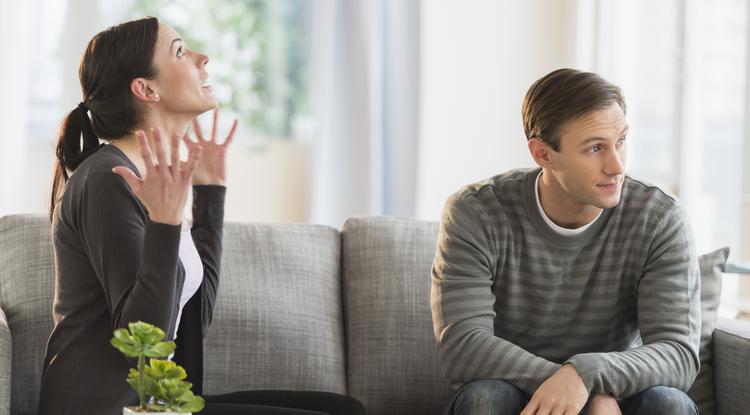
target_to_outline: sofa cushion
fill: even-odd
[[[223,254],[219,290],[212,323],[206,336],[204,354],[204,393],[215,394],[243,390],[271,389],[312,390],[346,393],[345,361],[340,271],[340,237],[337,230],[323,226],[276,224],[230,224],[225,225]]]
[[[350,394],[362,401],[369,415],[428,414],[442,413],[451,395],[451,386],[439,370],[437,348],[433,333],[430,303],[430,271],[435,252],[438,230],[438,223],[404,219],[379,217],[348,220],[342,229],[342,260],[347,339],[348,370],[347,375]]]
[[[702,318],[701,341],[699,354],[701,367],[698,375],[688,393],[698,406],[701,415],[713,415],[715,411],[713,362],[712,353],[712,336],[717,323],[717,310],[719,305],[721,290],[721,278],[729,253],[729,248],[725,247],[699,257],[699,265],[701,276],[701,304]]]
[[[11,397],[11,413],[36,413],[38,408],[38,400],[46,343],[52,328],[52,305],[54,292],[55,276],[49,217],[42,215],[14,215],[0,218],[0,300],[0,307],[4,312],[12,336]]]

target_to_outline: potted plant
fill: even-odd
[[[204,406],[203,398],[194,395],[191,390],[192,384],[184,380],[187,376],[185,370],[180,366],[171,361],[156,358],[168,356],[174,352],[176,346],[174,342],[165,342],[165,333],[160,329],[150,324],[141,321],[128,324],[128,329],[115,329],[111,344],[127,357],[137,359],[137,369],[131,368],[126,381],[136,392],[139,398],[139,406],[123,408],[123,415],[156,413],[165,414],[189,413],[201,411]]]

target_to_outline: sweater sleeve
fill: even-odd
[[[447,203],[443,213],[439,234],[437,250],[432,270],[431,301],[434,331],[437,341],[442,371],[451,382],[460,384],[483,379],[500,379],[510,382],[528,394],[532,393],[561,366],[531,353],[517,345],[494,334],[494,307],[495,297],[492,291],[494,262],[500,249],[493,248],[491,239],[479,216],[472,210],[471,201],[455,194]]]
[[[222,247],[224,206],[226,187],[214,185],[198,185],[193,187],[193,224],[191,232],[197,250],[203,263],[204,275],[200,291],[202,298],[202,316],[203,333],[205,334],[212,320],[214,306],[218,290]]]
[[[699,269],[692,237],[686,214],[678,206],[669,211],[655,230],[644,269],[637,288],[637,302],[638,324],[643,345],[626,351],[605,353],[586,353],[573,356],[569,361],[575,366],[588,389],[593,391],[610,393],[617,397],[628,397],[655,385],[669,386],[685,391],[690,387],[699,369],[699,351],[701,322]]]
[[[173,333],[180,293],[177,287],[181,287],[184,276],[179,275],[178,254],[180,234],[180,226],[157,223],[148,220],[146,211],[121,177],[113,173],[99,172],[88,176],[82,192],[78,221],[80,235],[90,263],[102,287],[112,320],[112,329],[127,327],[129,322],[142,321],[158,326],[167,333]]]

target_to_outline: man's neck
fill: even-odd
[[[538,191],[541,205],[544,212],[555,224],[564,228],[571,229],[577,229],[595,220],[602,211],[600,208],[574,200],[564,191],[559,183],[552,174],[543,172],[540,178]]]

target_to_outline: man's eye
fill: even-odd
[[[618,141],[618,144],[623,145],[621,144],[625,144],[626,140],[626,137],[625,136],[621,137]]]
[[[181,57],[185,55],[184,54],[182,47],[179,47],[176,54],[177,57]]]
[[[601,151],[602,150],[602,146],[600,145],[596,145],[590,148],[590,152],[595,153],[597,153]]]

